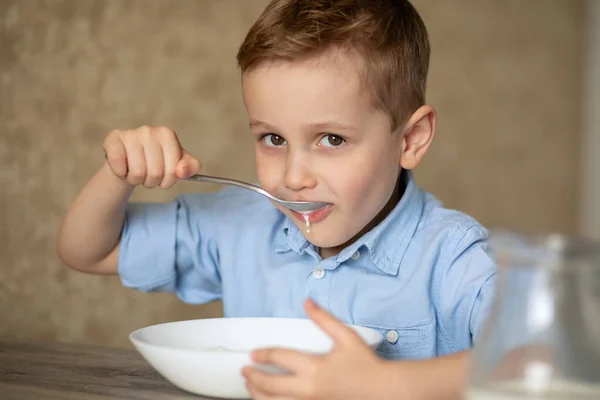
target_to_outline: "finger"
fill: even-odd
[[[164,175],[162,180],[160,183],[160,188],[167,189],[173,186],[177,182],[176,169],[179,162],[181,160],[183,151],[175,133],[173,136],[165,136],[160,139],[163,152],[164,162]]]
[[[134,139],[127,139],[123,141],[126,152],[128,173],[126,178],[129,184],[134,185],[138,185],[143,183],[145,179],[147,171],[144,150],[140,142]]]
[[[120,139],[116,138],[116,134],[111,134],[104,143],[104,147],[105,157],[111,169],[115,175],[122,179],[126,178],[128,172],[127,163],[126,151],[124,146]]]
[[[257,363],[262,364],[273,364],[279,367],[294,373],[303,373],[312,371],[317,368],[317,362],[320,357],[289,349],[267,348],[257,350],[252,353],[252,360]]]
[[[184,179],[190,176],[199,172],[201,168],[201,164],[199,160],[186,150],[182,149],[183,153],[181,159],[177,165],[176,172],[176,176],[180,179]]]
[[[245,377],[249,385],[261,393],[271,396],[286,396],[295,397],[301,394],[303,387],[306,387],[302,380],[293,375],[272,375],[261,371],[254,367],[247,367],[242,370],[243,377]]]
[[[341,344],[351,343],[357,340],[361,340],[355,332],[316,304],[313,300],[309,299],[305,301],[305,311],[309,318],[315,322],[323,331],[332,338],[334,342]]]
[[[162,149],[159,142],[154,138],[150,138],[144,142],[143,146],[147,172],[144,182],[144,187],[149,188],[153,188],[160,184],[164,175],[164,158]]]

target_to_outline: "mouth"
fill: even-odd
[[[295,211],[291,211],[292,213],[299,221],[304,222],[315,223],[319,222],[323,220],[331,213],[332,209],[332,204],[327,206],[319,209],[308,213],[300,213]]]

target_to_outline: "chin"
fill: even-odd
[[[333,241],[329,238],[317,238],[310,234],[305,234],[306,239],[315,246],[319,248],[332,248],[337,247],[341,245],[341,243],[334,241]]]
[[[305,228],[301,230],[306,239],[310,242],[317,247],[322,248],[333,248],[341,246],[349,240],[344,237],[340,237],[339,235],[332,235],[329,233],[322,231],[317,230],[319,229],[312,230],[308,233],[306,233]]]

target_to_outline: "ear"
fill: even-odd
[[[425,105],[416,110],[405,125],[403,133],[403,150],[400,159],[400,164],[402,168],[409,170],[413,169],[418,165],[428,149],[434,137],[436,124],[436,114],[433,106]]]

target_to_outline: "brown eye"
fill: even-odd
[[[325,146],[326,147],[337,147],[341,145],[345,142],[345,140],[339,136],[330,134],[328,134],[321,139],[321,145]]]
[[[329,135],[328,138],[328,142],[333,146],[337,146],[341,145],[343,141],[339,136]]]
[[[285,144],[286,143],[285,139],[278,135],[274,134],[269,134],[264,137],[264,140],[267,146],[274,147],[281,146]]]

